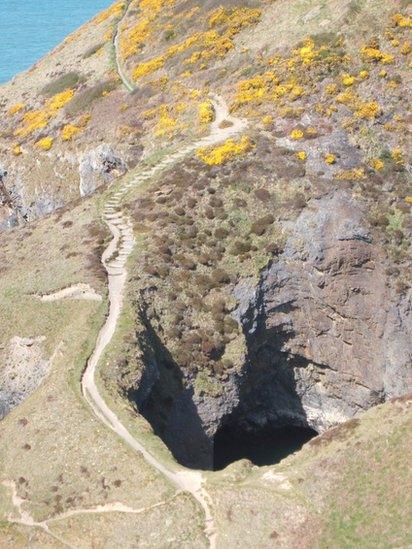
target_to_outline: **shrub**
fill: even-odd
[[[229,235],[229,231],[222,227],[219,227],[215,230],[214,235],[215,237],[220,240],[225,238]]]
[[[213,208],[209,207],[206,207],[205,212],[205,216],[207,219],[212,220],[215,218],[215,214]]]
[[[257,221],[251,224],[251,233],[255,234],[258,236],[260,236],[264,234],[266,230],[266,225],[260,222],[261,221]]]
[[[85,81],[85,78],[78,73],[73,71],[65,74],[57,78],[44,86],[40,93],[43,95],[50,97],[63,92],[68,89],[74,88],[81,83]]]
[[[266,225],[270,225],[274,223],[275,221],[275,219],[273,215],[269,214],[260,219],[261,222]]]
[[[200,253],[197,258],[198,262],[202,265],[210,265],[211,263],[211,258],[208,254],[204,253]]]
[[[238,331],[238,326],[239,328],[237,321],[229,315],[226,315],[224,319],[224,323],[225,333],[226,333],[230,334]]]
[[[265,248],[266,252],[273,255],[279,255],[283,250],[281,245],[277,242],[273,242],[268,244],[267,244]]]
[[[209,200],[209,204],[210,206],[215,208],[219,208],[223,207],[223,202],[221,199],[214,196],[212,196]],[[215,190],[214,188],[212,194],[214,194]],[[212,190],[211,188],[210,190]]]
[[[230,283],[230,278],[229,274],[223,269],[219,268],[213,271],[211,275],[211,279],[215,282],[219,284],[225,284]]]
[[[53,145],[53,138],[51,137],[45,137],[36,142],[36,146],[41,149],[45,151],[46,151],[50,150]]]
[[[183,207],[179,206],[175,208],[174,211],[177,214],[175,215],[181,216],[185,215],[185,211]]]
[[[158,272],[158,275],[162,278],[166,278],[169,274],[170,270],[168,266],[164,264],[159,264],[157,268]]]
[[[83,91],[78,93],[66,109],[69,114],[74,115],[89,109],[90,105],[97,99],[101,97],[106,93],[112,91],[116,87],[116,83],[112,80],[108,80],[97,84],[92,87],[87,88]]]
[[[231,249],[231,253],[234,255],[238,255],[246,253],[250,251],[251,249],[251,243],[238,240],[236,241],[235,241]]]
[[[251,150],[253,146],[248,136],[243,136],[239,142],[235,142],[233,139],[229,139],[223,144],[214,148],[199,148],[196,155],[205,163],[209,165],[219,165],[242,155]]]
[[[262,188],[258,189],[254,193],[256,197],[257,198],[263,202],[269,201],[271,197],[271,196],[270,192],[266,189]]]
[[[196,268],[196,264],[191,258],[181,255],[180,256],[178,260],[181,267],[187,270],[195,270]]]
[[[104,45],[104,43],[99,43],[89,48],[83,55],[83,59],[87,59],[91,57],[97,53]]]

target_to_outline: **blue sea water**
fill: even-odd
[[[0,0],[0,83],[6,82],[16,74],[28,68],[45,54],[61,42],[67,35],[96,14],[112,4],[114,0]]]

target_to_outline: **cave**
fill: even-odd
[[[196,394],[194,384],[181,367],[174,360],[146,319],[147,334],[150,340],[152,352],[146,356],[144,373],[136,390],[129,392],[128,397],[151,425],[154,433],[162,439],[178,463],[188,468],[215,471],[223,469],[231,463],[245,458],[258,466],[273,465],[300,449],[305,443],[318,434],[313,428],[317,425],[309,420],[302,402],[302,393],[298,386],[300,375],[308,366],[300,357],[292,357],[278,349],[283,348],[278,334],[271,333],[269,338],[254,338],[249,356],[250,362],[240,375],[235,372],[227,377],[225,392],[218,398],[205,394]]]
[[[292,425],[274,428],[266,427],[260,430],[251,431],[239,428],[229,423],[219,428],[214,438],[213,470],[218,471],[223,469],[232,463],[242,459],[249,459],[254,465],[261,466],[274,465],[291,454],[299,450],[304,444],[318,434],[311,428]]]
[[[212,418],[213,427],[208,429],[208,424],[201,418],[200,412],[211,405],[212,399],[197,399],[191,387],[184,384],[180,368],[169,356],[162,352],[146,371],[140,386],[140,399],[136,393],[132,398],[135,403],[139,401],[139,411],[150,423],[155,434],[160,437],[167,446],[178,463],[188,468],[218,471],[241,459],[247,459],[257,466],[273,465],[295,452],[318,433],[309,426],[300,398],[296,391],[292,371],[286,367],[268,368],[254,368],[244,379],[238,394],[239,399],[236,405],[228,413]]]

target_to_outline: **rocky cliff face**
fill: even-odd
[[[105,142],[96,147],[86,149],[83,153],[54,158],[44,159],[39,164],[34,157],[31,164],[18,167],[15,163],[10,163],[7,169],[0,167],[0,230],[7,230],[23,223],[32,221],[52,213],[58,209],[71,203],[79,198],[93,194],[98,189],[111,183],[116,178],[124,174],[126,170],[126,164],[121,155],[114,151],[110,145]]]
[[[299,216],[282,253],[262,271],[257,286],[248,279],[240,280],[233,291],[239,305],[233,315],[242,327],[247,349],[241,369],[227,375],[216,392],[196,391],[194,378],[178,366],[157,342],[153,345],[154,353],[140,383],[140,388],[134,396],[140,408],[180,461],[190,466],[213,468],[213,439],[218,430],[225,426],[245,432],[255,432],[289,425],[310,427],[320,433],[392,397],[406,393],[411,388],[412,340],[411,296],[400,294],[392,287],[384,252],[367,221],[367,212],[347,191],[337,190],[312,200]]]
[[[387,266],[380,246],[375,242],[366,222],[366,212],[346,192],[338,191],[312,202],[299,217],[283,254],[263,271],[258,287],[252,290],[240,285],[236,290],[241,303],[237,315],[243,327],[248,349],[248,358],[253,368],[277,378],[288,371],[300,409],[296,414],[298,421],[303,419],[319,432],[384,400],[405,393],[411,381],[412,345],[410,298],[396,294],[386,273]],[[268,391],[261,372],[259,381],[264,395]]]

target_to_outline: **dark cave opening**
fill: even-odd
[[[274,465],[289,455],[299,450],[307,442],[319,433],[308,427],[300,427],[292,425],[272,428],[266,427],[260,430],[248,431],[239,429],[235,426],[229,424],[221,427],[214,436],[214,451],[213,462],[215,471],[222,470],[230,464],[241,459],[248,459],[256,466]]]
[[[279,351],[283,344],[282,337],[271,334],[270,338],[254,338],[254,348],[250,355],[250,362],[239,380],[235,372],[226,382],[226,391],[219,399],[206,393],[196,394],[193,381],[175,361],[146,318],[146,326],[152,349],[145,358],[146,366],[137,390],[127,394],[141,414],[148,420],[155,434],[160,437],[178,463],[188,468],[215,471],[223,469],[230,464],[242,459],[247,459],[257,466],[273,465],[295,452],[318,433],[309,427],[308,420],[297,386],[297,371],[304,370],[307,366],[304,360]]]

